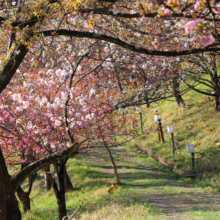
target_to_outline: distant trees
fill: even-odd
[[[220,111],[220,74],[218,69],[220,65],[219,64],[219,55],[214,53],[207,53],[209,54],[202,55],[198,55],[190,56],[187,60],[183,61],[181,74],[179,76],[182,81],[191,89],[197,92],[207,96],[214,97],[215,101],[215,109],[216,111]]]

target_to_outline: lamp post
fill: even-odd
[[[158,123],[158,129],[159,137],[159,141],[162,141],[163,144],[165,142],[163,132],[161,120],[161,116],[159,115],[155,115],[154,117],[154,121]]]
[[[159,130],[158,121],[158,117],[160,117],[160,115],[154,115],[154,122],[156,122],[157,124],[158,137],[159,143],[160,141],[160,134]]]
[[[188,144],[188,152],[191,153],[191,163],[192,171],[195,165],[194,160],[194,144]]]
[[[141,106],[137,107],[136,108],[137,114],[138,112],[140,116],[141,130],[141,134],[143,134],[143,125],[142,114],[142,110]]]
[[[164,137],[162,126],[161,119],[161,117],[159,117],[158,121],[159,131],[161,138],[162,143],[164,143],[165,142]]]
[[[171,134],[172,146],[172,150],[173,158],[175,154],[174,141],[174,126],[167,126],[167,132]]]
[[[160,115],[154,115],[154,122],[156,122],[157,124],[159,117],[160,119]]]

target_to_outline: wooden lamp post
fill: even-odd
[[[142,110],[141,106],[137,107],[136,108],[137,114],[138,112],[140,116],[141,130],[141,134],[143,134],[143,123],[142,114]]]
[[[195,165],[194,158],[194,144],[188,144],[188,152],[191,153],[191,162],[192,172],[193,170]]]
[[[167,132],[171,134],[172,146],[172,153],[174,157],[175,154],[174,141],[174,126],[167,126]]]
[[[158,123],[158,128],[159,138],[159,142],[160,140],[163,144],[165,142],[163,132],[161,120],[161,116],[159,115],[155,115],[154,117],[154,121]]]

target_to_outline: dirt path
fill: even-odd
[[[220,195],[215,193],[210,190],[200,188],[184,182],[173,179],[171,176],[162,172],[159,164],[149,157],[145,156],[137,155],[137,153],[134,149],[130,150],[123,148],[118,148],[116,149],[112,150],[121,180],[127,186],[134,188],[136,195],[140,201],[148,200],[148,205],[153,206],[158,214],[159,219],[179,220],[184,219],[220,219]],[[88,157],[92,160],[95,166],[99,167],[102,172],[113,174],[113,171],[107,154],[101,153],[97,150],[88,153]]]

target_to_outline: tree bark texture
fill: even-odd
[[[109,155],[112,165],[114,172],[115,177],[118,184],[120,184],[119,174],[118,176],[118,174],[116,165],[115,165],[113,157],[109,148],[106,142],[104,142],[104,145]]]
[[[57,201],[59,217],[59,220],[62,220],[67,214],[66,209],[65,192],[64,176],[64,172],[66,161],[62,160],[64,161],[60,161],[59,160],[58,167],[57,177],[58,175],[59,189],[55,180],[50,173],[46,173],[50,179]]]
[[[74,189],[74,188],[68,175],[66,168],[66,165],[64,168],[64,179],[65,189],[66,193],[68,191],[73,191]]]
[[[23,211],[25,212],[31,209],[30,200],[30,196],[32,188],[34,177],[34,176],[33,174],[30,178],[29,176],[29,188],[27,192],[24,191],[21,187],[20,185],[17,190],[17,194],[19,198],[19,199],[21,202],[23,207]]]
[[[45,187],[46,191],[49,191],[51,188],[51,182],[48,176],[45,174]],[[44,169],[45,172],[50,172],[50,165],[46,167]]]
[[[7,56],[6,59],[2,65],[2,66],[0,69],[0,94],[6,86],[7,86],[14,75],[16,71],[22,62],[28,51],[26,47],[20,43],[18,43],[15,41],[14,41],[11,46]],[[19,51],[18,55],[17,52],[17,51]]]
[[[59,190],[59,198],[57,200],[59,216],[59,219],[62,220],[63,217],[67,215],[66,209],[65,192],[64,175],[65,164],[64,162],[60,162],[58,171]]]
[[[220,111],[220,104],[219,97],[216,93],[215,100],[215,111]]]
[[[10,182],[10,176],[8,173],[4,158],[0,147],[0,219],[3,220],[21,220],[21,214],[19,209],[17,200],[14,193],[13,189]]]
[[[173,94],[175,98],[176,102],[176,104],[179,106],[181,106],[181,103],[184,107],[185,105],[185,103],[181,95],[179,88],[179,83],[175,77],[171,79],[173,80],[172,81],[173,85],[172,84]]]
[[[17,194],[21,203],[22,203],[23,209],[24,213],[25,212],[31,209],[30,203],[30,199],[29,195],[31,195],[27,192],[24,192],[22,188],[21,187],[20,185],[17,190]]]
[[[149,108],[150,106],[148,95],[148,92],[146,90],[144,93],[144,99],[146,103],[146,107]]]

